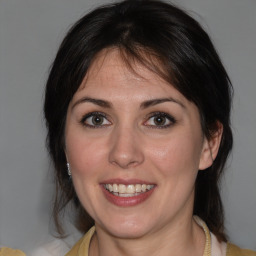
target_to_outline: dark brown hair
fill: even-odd
[[[183,11],[171,4],[153,0],[130,0],[99,7],[79,20],[70,30],[64,39],[60,47],[51,69],[46,87],[44,111],[48,133],[48,148],[55,167],[56,191],[54,210],[55,222],[59,232],[62,232],[59,215],[68,203],[73,202],[77,210],[77,227],[85,233],[94,222],[87,214],[78,200],[72,183],[66,171],[66,159],[64,151],[64,132],[67,110],[69,104],[74,94],[78,89],[90,66],[98,53],[104,49],[109,48],[118,49],[125,62],[132,68],[134,61],[138,61],[170,83],[189,100],[195,103],[201,116],[202,130],[208,138],[217,130],[218,122],[223,125],[223,134],[218,154],[212,166],[204,171],[199,171],[195,186],[195,192],[194,213],[203,219],[214,234],[221,240],[226,241],[226,236],[224,232],[223,210],[218,184],[227,158],[232,146],[232,133],[230,127],[230,116],[232,87],[228,76],[209,37],[202,27],[196,21]]]

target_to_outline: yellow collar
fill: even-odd
[[[71,250],[64,256],[88,256],[90,242],[92,237],[95,232],[95,226],[93,226],[85,235],[85,236],[80,239]],[[210,232],[207,226],[199,217],[195,216],[194,217],[195,221],[202,227],[205,233],[206,238],[206,242],[203,256],[211,256],[211,239]]]

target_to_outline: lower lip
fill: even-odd
[[[120,197],[113,194],[105,189],[103,185],[101,187],[105,196],[108,201],[117,206],[126,207],[135,206],[143,202],[149,198],[152,194],[155,188],[155,187],[150,190],[135,196],[129,197]]]

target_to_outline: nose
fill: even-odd
[[[111,137],[111,145],[109,153],[109,162],[114,165],[121,167],[122,169],[126,169],[133,168],[143,163],[144,159],[143,148],[140,139],[140,137],[136,128],[132,128],[124,127],[122,128],[120,127],[114,130],[113,133]]]

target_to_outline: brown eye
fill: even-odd
[[[99,116],[92,116],[91,121],[93,124],[94,125],[102,125],[104,121],[104,118],[103,117],[98,115]]]
[[[160,126],[161,126],[165,125],[167,120],[166,121],[166,117],[162,116],[158,116],[153,118],[155,119],[153,120],[155,124],[155,125]]]
[[[90,113],[85,116],[81,121],[82,124],[88,127],[92,127],[93,128],[97,127],[98,128],[110,125],[112,123],[106,118],[105,114],[101,113],[93,112],[95,113]]]
[[[167,128],[174,124],[176,121],[173,117],[166,113],[158,112],[156,113],[152,113],[151,115],[144,124],[144,125],[148,126],[152,128]]]

